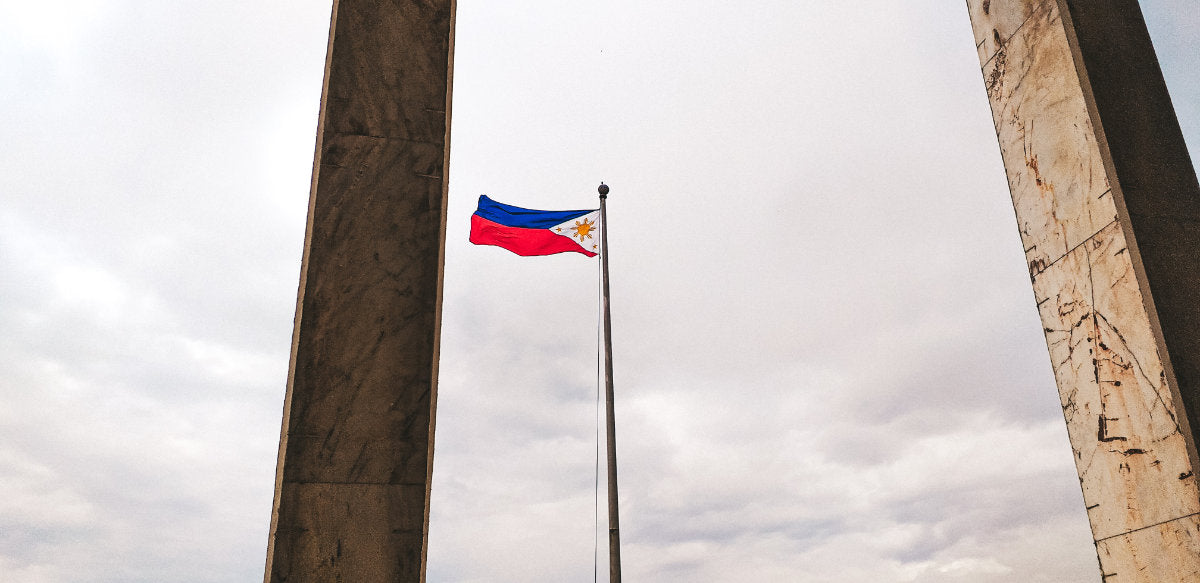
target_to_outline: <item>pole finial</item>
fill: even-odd
[[[606,198],[610,190],[608,186],[602,182],[601,183],[598,188],[598,192],[601,198]]]

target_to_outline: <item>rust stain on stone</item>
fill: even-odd
[[[993,59],[992,71],[986,76],[986,91],[990,99],[999,100],[1004,86],[1004,78],[1007,68],[1007,59],[1006,48],[1003,41],[1000,36],[998,31],[994,29],[993,34],[997,49]]]
[[[1032,172],[1035,183],[1042,195],[1053,199],[1054,193],[1054,185],[1042,175],[1040,168],[1037,154],[1031,153],[1026,147],[1025,158],[1025,163],[1027,167]]]
[[[1047,263],[1044,258],[1038,258],[1030,261],[1029,266],[1030,275],[1034,276],[1040,273],[1046,269]]]
[[[1098,426],[1097,439],[1102,442],[1125,441],[1128,439],[1123,436],[1109,436],[1107,433],[1107,421],[1115,421],[1119,418],[1107,418],[1102,414],[1098,416]]]

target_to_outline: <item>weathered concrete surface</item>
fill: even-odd
[[[265,578],[269,582],[415,582],[424,580],[437,375],[450,118],[454,1],[450,0],[335,0],[318,130],[309,215],[285,405]]]
[[[1136,2],[1107,0],[967,0],[969,11],[1015,210],[1104,579],[1111,581],[1200,581],[1200,494],[1195,477],[1200,373],[1200,191]]]

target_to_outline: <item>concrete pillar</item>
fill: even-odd
[[[335,0],[318,128],[314,170],[280,446],[265,578],[269,582],[416,582],[424,580],[436,394],[449,142],[454,0]]]
[[[1200,396],[1200,190],[1138,4],[1132,0],[967,0],[969,11],[1008,181],[1104,580],[1153,582],[1200,581],[1200,494],[1196,478]]]

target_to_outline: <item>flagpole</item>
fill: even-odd
[[[600,219],[603,327],[606,395],[607,472],[609,540],[610,562],[610,583],[620,583],[621,577],[616,452],[614,410],[614,399],[609,288],[608,249],[607,236],[606,203],[609,187],[602,182],[598,188],[600,203]]]

